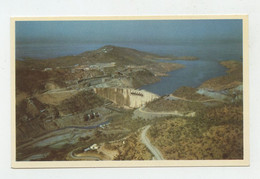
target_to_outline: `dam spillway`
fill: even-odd
[[[139,90],[131,88],[94,88],[94,92],[98,95],[109,100],[122,107],[138,108],[147,103],[161,97],[153,93],[143,90]]]

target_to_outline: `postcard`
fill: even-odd
[[[243,15],[205,15],[201,16],[189,16],[81,17],[17,17],[11,18],[12,124],[12,168],[100,167],[149,167],[172,166],[249,166],[249,160],[248,51],[248,17]]]

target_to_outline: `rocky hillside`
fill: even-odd
[[[242,84],[243,78],[242,62],[229,60],[231,61],[222,61],[220,64],[227,68],[227,75],[211,79],[203,83],[200,87],[201,88],[206,88],[211,90],[218,91],[225,90],[237,87],[237,86]]]
[[[83,125],[82,121],[82,117],[86,111],[94,109],[104,105],[104,99],[93,93],[93,88],[105,86],[108,87],[136,88],[146,84],[158,81],[160,75],[165,75],[166,72],[183,67],[183,65],[159,63],[155,61],[159,56],[132,49],[112,46],[105,46],[97,50],[85,52],[75,56],[66,56],[53,59],[41,60],[26,59],[23,61],[16,61],[16,111],[17,143],[22,143],[29,140],[34,137],[65,126],[76,124]]]
[[[178,117],[166,117],[156,121],[156,125],[152,126],[149,134],[153,144],[158,147],[163,154],[165,158],[172,160],[200,160],[205,159],[209,160],[216,159],[243,159],[243,95],[242,72],[242,63],[235,61],[224,61],[220,64],[228,68],[227,75],[211,79],[202,84],[198,89],[195,88],[183,87],[177,90],[173,94],[163,97],[151,102],[147,106],[148,110],[159,111],[171,111],[175,110],[182,111],[195,111],[196,115],[192,118]],[[204,93],[200,93],[202,88],[204,89]],[[219,98],[220,94],[223,98]]]
[[[102,62],[116,62],[117,64],[126,65],[142,65],[147,64],[147,61],[149,61],[160,58],[161,56],[145,52],[143,52],[133,49],[108,45],[96,50],[92,51],[88,51],[78,55],[86,59],[91,62],[97,62],[95,61]]]
[[[72,66],[76,64],[86,64],[103,63],[114,62],[119,65],[143,65],[148,63],[146,62],[151,62],[154,60],[159,59],[164,57],[157,55],[145,52],[143,52],[133,49],[129,48],[119,47],[109,45],[92,51],[87,51],[77,55],[71,56],[66,56],[55,58],[43,60],[34,60],[29,58],[23,61],[19,61],[19,65],[26,64],[27,66],[30,64],[34,66],[41,67],[57,67],[57,66],[61,67]]]

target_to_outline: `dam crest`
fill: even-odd
[[[122,107],[138,108],[144,105],[149,102],[154,100],[160,97],[159,95],[149,92],[145,90],[141,90],[130,88],[94,88],[94,92],[98,95],[109,100]]]

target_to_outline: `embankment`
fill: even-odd
[[[159,96],[153,93],[143,90],[138,90],[130,88],[95,88],[94,90],[96,94],[97,94],[100,96],[110,100],[116,104],[122,107],[138,108],[146,104],[147,103],[156,99],[160,97]]]

